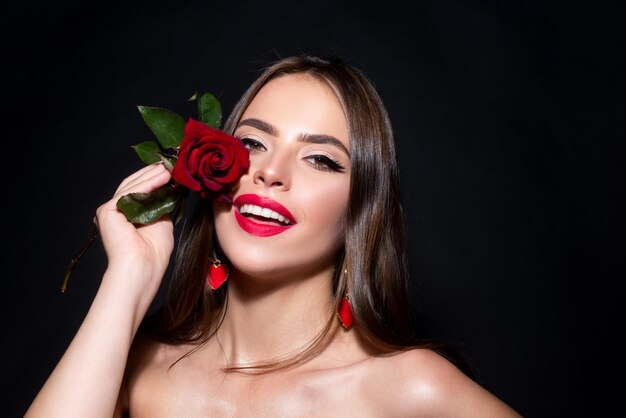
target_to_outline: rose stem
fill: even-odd
[[[76,257],[72,259],[67,269],[60,289],[62,293],[65,293],[70,276],[73,270],[80,259],[83,255],[88,249],[92,243],[99,235],[99,230],[95,226],[91,233],[89,238],[83,245],[80,251]]]

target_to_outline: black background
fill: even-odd
[[[185,101],[196,90],[214,92],[227,112],[267,61],[299,52],[333,53],[344,57],[371,77],[387,105],[397,136],[409,246],[409,267],[421,305],[424,333],[460,345],[477,366],[479,382],[525,416],[615,416],[621,393],[605,376],[618,375],[622,359],[618,338],[623,336],[624,244],[624,47],[623,13],[602,2],[461,0],[404,3],[348,1],[241,1],[101,2],[73,7],[52,1],[2,7],[2,99],[3,227],[1,324],[3,363],[1,416],[21,416],[70,342],[95,294],[106,261],[98,241],[78,264],[67,294],[58,292],[63,272],[90,232],[95,208],[110,196],[121,179],[143,165],[129,146],[152,138],[135,105],[163,106],[192,117],[196,109]]]

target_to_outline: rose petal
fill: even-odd
[[[171,175],[175,182],[187,187],[194,191],[201,191],[201,184],[191,175],[187,169],[186,165],[184,164],[186,157],[186,153],[180,153],[179,160],[172,170]],[[183,165],[178,163],[183,162]]]
[[[239,139],[224,132],[213,128],[201,122],[196,121],[191,118],[187,122],[183,139],[180,146],[178,160],[172,171],[174,181],[195,191],[201,191],[201,196],[218,199],[222,198],[221,193],[227,193],[225,187],[237,181],[249,168],[249,152]]]

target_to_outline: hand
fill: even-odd
[[[112,275],[121,279],[123,286],[133,288],[140,294],[156,292],[167,267],[173,248],[174,242],[172,222],[168,215],[149,225],[136,226],[127,221],[126,217],[117,209],[116,205],[119,198],[129,193],[142,192],[147,193],[157,189],[167,183],[171,177],[169,172],[160,162],[145,167],[124,179],[111,199],[97,209],[94,221],[99,229],[108,260],[108,270],[120,273]]]

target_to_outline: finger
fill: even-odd
[[[152,191],[150,190],[136,190],[138,185],[143,189],[154,187],[152,188],[165,184],[170,177],[169,171],[161,164],[161,165],[151,167],[147,170],[129,177],[122,182],[116,191],[114,195],[125,194],[132,190],[139,191]],[[154,186],[157,182],[158,186]]]
[[[132,193],[148,193],[153,191],[166,184],[171,177],[170,172],[161,164],[147,166],[126,178],[111,199],[99,207],[96,211],[96,215],[94,218],[94,224],[99,228],[99,220],[103,215],[108,214],[115,216],[114,213],[121,214],[117,206],[120,197]]]
[[[171,177],[170,173],[165,169],[161,170],[156,170],[153,172],[147,172],[139,178],[131,182],[124,188],[119,190],[115,195],[116,196],[122,195],[135,192],[141,192],[148,193],[166,184]]]
[[[153,172],[159,169],[159,166],[162,166],[162,163],[158,163],[150,164],[135,172],[131,174],[122,180],[116,190],[116,192],[126,187],[130,184],[136,181],[148,173]]]
[[[130,184],[139,180],[140,181],[142,177],[150,173],[159,172],[166,170],[162,162],[156,162],[158,163],[151,164],[143,168],[124,178],[116,190],[116,194],[120,190],[124,188],[129,186]]]

